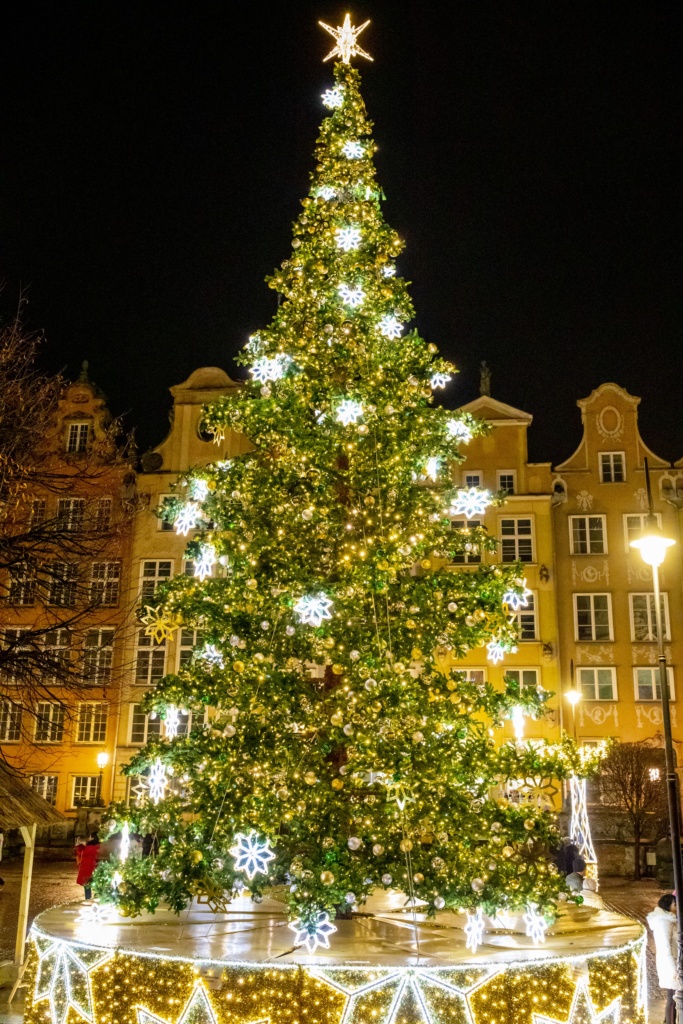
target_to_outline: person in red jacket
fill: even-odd
[[[97,862],[100,849],[100,840],[97,832],[94,832],[89,835],[87,843],[76,848],[77,863],[78,865],[77,884],[82,885],[84,889],[85,902],[91,902],[92,893],[90,884]]]

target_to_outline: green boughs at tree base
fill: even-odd
[[[355,69],[338,63],[317,148],[311,187],[294,228],[293,252],[269,280],[282,299],[269,327],[250,338],[240,361],[251,368],[252,379],[236,397],[223,398],[206,409],[203,423],[221,439],[230,429],[244,432],[254,448],[247,455],[195,470],[179,482],[174,500],[161,512],[182,532],[196,529],[187,551],[199,575],[178,577],[160,590],[145,619],[161,638],[181,626],[201,633],[192,658],[146,697],[146,707],[167,723],[125,769],[141,799],[114,809],[111,828],[155,834],[159,845],[155,857],[113,862],[97,870],[95,890],[130,915],[167,901],[176,911],[198,894],[217,907],[246,883],[254,898],[279,885],[295,917],[313,931],[321,913],[344,914],[377,889],[399,889],[426,902],[429,914],[440,908],[536,908],[552,913],[563,884],[548,856],[559,840],[552,815],[536,806],[518,806],[505,799],[507,780],[589,773],[596,766],[569,741],[546,747],[501,742],[501,727],[516,706],[539,717],[548,694],[470,681],[457,668],[457,658],[484,645],[493,657],[516,648],[517,634],[510,606],[526,592],[519,565],[454,566],[453,557],[471,544],[492,552],[497,544],[483,529],[454,530],[453,519],[480,515],[496,496],[454,489],[451,471],[468,439],[485,428],[470,417],[434,406],[433,397],[454,369],[407,326],[414,315],[406,285],[395,264],[403,243],[382,218],[370,132]],[[274,856],[239,865],[237,834]],[[194,716],[191,734],[172,737],[180,710]]]

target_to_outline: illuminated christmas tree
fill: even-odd
[[[293,231],[292,253],[268,281],[281,298],[270,326],[251,337],[240,359],[252,376],[240,394],[207,407],[204,423],[219,439],[230,429],[244,432],[254,447],[249,455],[196,470],[178,483],[177,496],[162,512],[182,534],[198,529],[188,548],[197,576],[175,578],[145,612],[149,635],[168,637],[180,626],[201,631],[202,642],[177,675],[166,676],[146,704],[166,722],[163,736],[150,742],[127,768],[141,799],[114,812],[115,828],[156,834],[159,852],[152,858],[115,860],[99,869],[95,889],[130,915],[164,902],[179,910],[196,895],[220,909],[245,885],[257,901],[267,888],[289,902],[295,943],[327,946],[335,917],[363,904],[370,893],[393,888],[424,902],[429,914],[445,907],[471,909],[468,937],[476,946],[482,910],[523,909],[532,935],[540,937],[563,884],[548,858],[559,837],[548,811],[510,804],[503,796],[505,780],[581,772],[587,767],[570,742],[540,750],[524,743],[501,743],[501,724],[515,714],[541,715],[546,694],[468,682],[456,663],[462,653],[484,645],[494,662],[516,647],[513,612],[527,600],[520,566],[491,565],[457,568],[452,559],[469,543],[491,551],[497,545],[483,529],[453,530],[453,517],[478,517],[497,496],[453,487],[451,468],[480,424],[434,405],[434,393],[448,384],[454,369],[410,327],[414,311],[397,263],[403,243],[383,219],[371,131],[351,58],[360,49],[348,20],[336,34],[334,81],[321,96],[327,111],[316,148],[311,187]],[[177,735],[180,709],[200,720],[188,736]]]

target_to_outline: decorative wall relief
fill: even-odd
[[[606,645],[583,645],[576,647],[576,661],[578,665],[614,664],[614,654],[613,647]]]
[[[583,727],[586,719],[595,725],[602,726],[609,718],[613,721],[614,728],[618,728],[618,713],[616,703],[608,704],[578,702],[579,727]]]
[[[637,489],[634,493],[634,495],[638,508],[643,511],[647,511],[648,505],[647,493],[646,489],[641,487]]]
[[[627,568],[627,577],[628,585],[638,585],[642,583],[650,583],[652,579],[652,572],[651,568],[643,563],[639,555],[636,561],[629,555],[626,560]]]
[[[596,418],[596,429],[600,436],[603,440],[612,442],[620,439],[623,433],[624,427],[624,422],[621,414],[614,406],[605,406]]]
[[[632,660],[634,665],[656,665],[658,660],[658,649],[655,643],[649,644],[632,644]],[[670,647],[665,647],[664,652],[666,661],[670,664],[672,655]]]
[[[589,511],[592,507],[594,498],[592,494],[585,490],[579,491],[576,496],[576,500],[579,507],[582,511]]]
[[[600,563],[586,565],[583,561],[572,560],[572,580],[573,586],[580,584],[594,585],[599,583],[609,587],[609,564],[606,559],[602,561],[602,568],[599,567]]]
[[[661,706],[656,703],[651,704],[636,704],[636,710],[637,728],[642,729],[647,725],[654,726],[658,726],[662,725],[662,713]],[[677,728],[677,720],[676,707],[672,704],[670,708],[671,721],[673,726]]]

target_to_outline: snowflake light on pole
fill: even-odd
[[[336,44],[323,60],[323,62],[338,56],[344,64],[350,64],[352,56],[358,55],[372,61],[373,58],[358,45],[357,38],[370,23],[369,19],[358,27],[351,26],[350,15],[346,14],[342,27],[334,28],[319,20],[319,24],[334,37]]]
[[[432,375],[430,383],[433,390],[434,389],[445,388],[446,384],[451,380],[451,375],[441,372],[437,372]]]
[[[180,713],[178,708],[173,705],[169,705],[166,710],[166,714],[164,722],[165,732],[166,738],[170,740],[177,737],[180,723]]]
[[[252,829],[248,835],[238,833],[235,837],[235,845],[228,851],[235,859],[235,871],[244,872],[250,881],[258,874],[268,875],[268,863],[276,857],[270,848],[270,842],[268,838],[262,841],[258,837],[258,833]]]
[[[323,620],[331,619],[331,615],[332,601],[324,594],[302,596],[294,607],[294,611],[298,614],[302,623],[318,627],[322,624]]]
[[[537,912],[536,907],[530,903],[523,917],[526,927],[526,935],[533,941],[534,945],[538,945],[544,942],[548,925],[545,917]]]
[[[528,607],[528,598],[531,596],[532,592],[526,588],[526,580],[521,582],[524,589],[521,594],[511,590],[506,592],[503,596],[503,603],[508,605],[510,611],[515,613],[524,607]]]
[[[207,577],[212,575],[213,567],[217,562],[215,548],[211,545],[206,544],[200,548],[200,555],[195,564],[195,571],[194,575],[202,581]]]
[[[349,159],[359,159],[363,157],[364,153],[363,147],[359,142],[350,140],[346,142],[342,148],[343,155]]]
[[[448,436],[467,444],[472,438],[472,431],[464,422],[453,419],[449,419],[446,424]]]
[[[394,315],[385,315],[379,322],[378,327],[381,335],[391,340],[395,340],[401,337],[404,329],[397,317]]]
[[[327,90],[322,95],[322,101],[325,107],[329,109],[337,109],[342,106],[344,98],[342,88],[338,86]]]
[[[361,239],[361,231],[359,227],[350,226],[343,228],[337,229],[335,233],[336,243],[339,249],[343,251],[349,251],[357,249],[360,245]]]
[[[148,786],[149,796],[153,803],[157,804],[164,798],[166,789],[168,784],[166,769],[160,758],[157,758],[151,767],[148,778]]]
[[[346,426],[356,422],[363,415],[363,408],[362,404],[354,400],[349,399],[345,399],[338,405],[336,417],[337,421]]]
[[[201,512],[199,505],[194,502],[191,502],[184,505],[178,513],[174,521],[175,530],[177,535],[186,537],[189,531],[196,528]]]
[[[491,504],[489,492],[475,487],[467,489],[459,489],[455,498],[452,503],[451,508],[452,514],[457,515],[464,515],[468,519],[481,516],[485,513],[487,507]]]
[[[466,947],[474,953],[482,942],[484,931],[484,921],[482,909],[478,908],[475,914],[467,913],[467,921],[464,930],[467,940]]]
[[[359,307],[365,299],[365,293],[360,286],[353,288],[345,284],[339,286],[338,291],[345,305],[355,308]]]
[[[324,912],[319,915],[317,921],[309,924],[303,924],[299,918],[289,924],[289,928],[295,932],[294,946],[305,945],[311,956],[319,946],[323,948],[330,948],[329,936],[338,930],[330,921],[328,913]]]

